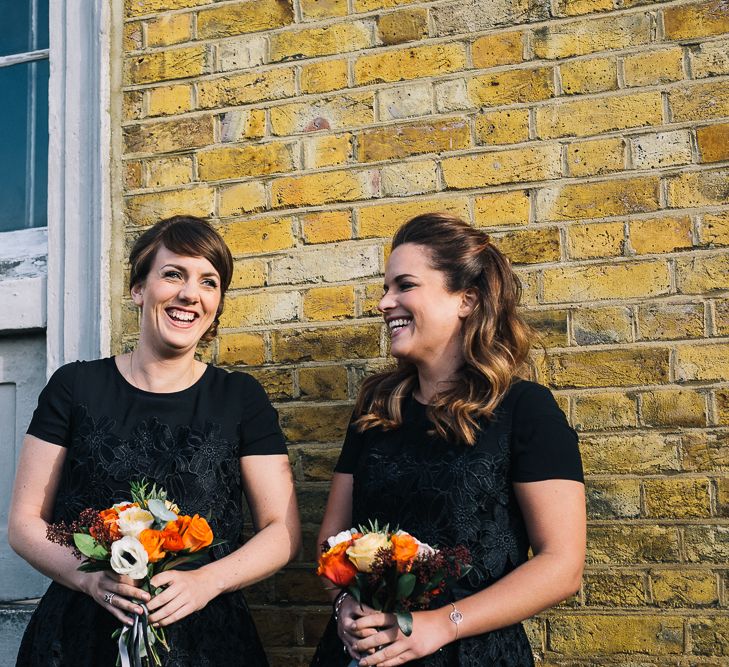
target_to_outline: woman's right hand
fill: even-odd
[[[100,571],[102,572],[84,573],[81,579],[82,590],[103,608],[109,612],[126,625],[131,625],[133,621],[133,615],[143,615],[143,608],[131,600],[147,603],[151,598],[150,594],[136,586],[134,580],[126,576],[121,576],[113,572]]]
[[[338,635],[347,650],[348,654],[355,660],[359,660],[365,655],[360,653],[353,648],[353,644],[358,640],[376,633],[377,629],[369,628],[358,631],[355,630],[355,621],[360,618],[378,612],[366,605],[358,603],[350,594],[346,594],[339,607],[337,626]]]

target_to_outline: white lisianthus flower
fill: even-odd
[[[351,540],[352,534],[356,533],[355,529],[348,530],[342,531],[336,535],[328,538],[327,541],[328,546],[330,549],[339,544],[343,542]]]
[[[415,538],[414,538],[418,545],[417,559],[418,558],[435,555],[436,551],[433,547],[428,544],[421,542]]]
[[[137,537],[142,531],[151,527],[154,522],[154,517],[151,512],[138,507],[131,507],[119,513],[118,524],[118,528],[123,536]]]
[[[111,548],[111,552],[110,565],[115,572],[121,575],[126,575],[134,579],[142,579],[147,576],[148,556],[142,544],[137,538],[129,536],[125,536],[112,543]]]

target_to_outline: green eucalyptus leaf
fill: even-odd
[[[399,577],[397,584],[397,592],[396,596],[398,600],[404,600],[408,598],[414,590],[417,579],[412,573],[405,573]]]
[[[406,636],[410,636],[412,632],[413,627],[412,622],[413,618],[411,612],[396,612],[395,614],[397,621],[399,627],[402,633]]]
[[[73,536],[76,547],[83,555],[96,560],[100,560],[109,557],[109,553],[105,547],[97,542],[92,536],[84,533],[74,533]]]

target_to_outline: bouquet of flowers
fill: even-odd
[[[85,572],[110,571],[138,580],[138,585],[152,595],[160,592],[149,582],[155,574],[198,559],[212,547],[224,541],[215,539],[207,520],[196,514],[192,516],[182,514],[178,506],[168,498],[165,490],[154,485],[149,489],[147,483],[143,481],[130,483],[131,501],[118,503],[104,510],[84,509],[72,523],[60,522],[49,525],[46,536],[52,542],[71,547],[79,558],[85,559],[78,569]],[[114,632],[113,637],[118,638],[119,656],[116,664],[124,667],[161,666],[158,644],[169,650],[163,628],[153,628],[147,619],[148,613],[145,605],[137,601],[144,610],[142,617],[135,615],[132,627],[124,627]]]
[[[364,528],[347,530],[327,539],[322,548],[317,574],[326,577],[337,586],[347,590],[358,602],[366,604],[379,611],[394,613],[401,631],[408,637],[412,631],[412,611],[428,608],[432,599],[449,588],[470,570],[471,555],[466,547],[435,548],[420,541],[405,531],[390,531],[387,525],[381,530],[376,523]]]

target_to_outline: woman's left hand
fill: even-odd
[[[202,568],[195,570],[170,570],[159,573],[152,578],[150,583],[157,588],[165,588],[158,594],[153,596],[147,606],[150,613],[149,621],[160,626],[166,626],[176,622],[198,610],[202,609],[215,596],[211,594],[213,587],[209,585]]]
[[[412,633],[407,637],[400,631],[394,614],[375,613],[358,619],[355,624],[356,632],[362,632],[375,627],[379,631],[355,642],[354,648],[363,655],[370,649],[380,648],[360,661],[358,665],[367,666],[393,667],[424,656],[430,655],[455,638],[455,630],[442,610],[413,612]]]

